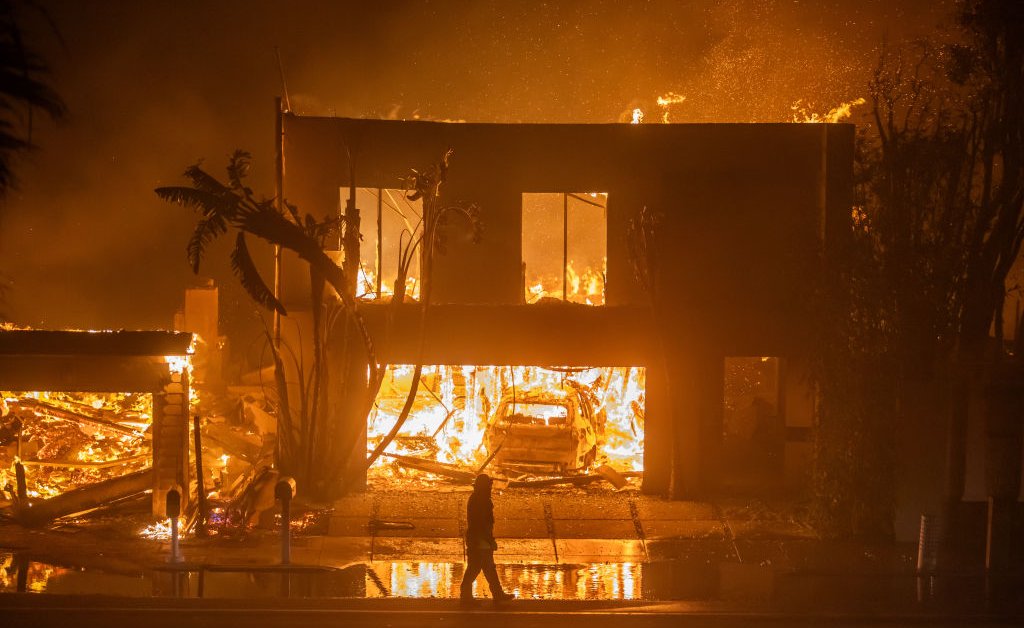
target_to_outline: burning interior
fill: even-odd
[[[49,498],[71,490],[148,468],[152,460],[152,395],[143,393],[26,392],[0,391],[0,414],[0,487],[11,487],[18,491],[18,480],[10,471],[18,461],[24,466],[24,490],[29,498]]]
[[[531,304],[550,299],[590,305],[604,305],[607,264],[607,193],[526,193],[522,194],[523,271],[526,303]]]
[[[626,478],[640,478],[643,468],[646,371],[643,367],[567,367],[436,365],[425,367],[411,413],[391,445],[369,470],[370,486],[414,483],[424,487],[453,480],[464,482],[482,471],[522,483],[558,477],[568,483],[584,483],[612,470]],[[396,422],[409,391],[413,367],[409,365],[390,366],[368,420],[367,441],[375,447]]]
[[[170,488],[189,486],[188,440],[191,392],[189,356],[194,349],[192,334],[173,332],[96,332],[5,329],[0,333],[0,452],[0,489],[20,520],[36,524],[151,492],[154,512],[162,512],[163,497]]]

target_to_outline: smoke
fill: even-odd
[[[282,89],[273,47],[279,47],[292,108],[304,114],[506,122],[615,122],[636,106],[646,110],[648,122],[662,118],[655,99],[671,91],[687,98],[671,111],[672,122],[787,121],[795,100],[823,110],[861,95],[883,34],[898,38],[929,31],[949,7],[925,1],[805,2],[721,0],[631,2],[590,0],[539,2],[410,0],[402,2],[355,3],[190,0],[172,3],[106,2],[51,2],[48,9],[66,43],[31,32],[54,69],[54,82],[70,108],[65,124],[37,129],[38,150],[21,163],[21,184],[0,214],[0,269],[13,279],[6,312],[18,323],[51,327],[168,327],[190,277],[183,250],[195,217],[154,197],[153,187],[175,183],[184,167],[201,159],[217,175],[233,148],[245,148],[256,154],[252,187],[273,194],[273,99]],[[203,270],[218,279],[229,318],[249,318],[253,308],[228,274],[225,247],[213,251]]]

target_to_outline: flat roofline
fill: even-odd
[[[187,354],[193,334],[186,332],[151,330],[140,331],[118,330],[91,331],[47,330],[26,330],[0,330],[0,355],[57,355],[64,356],[87,355],[126,356],[182,356]]]
[[[587,122],[561,123],[537,122],[516,122],[512,123],[409,119],[356,118],[296,114],[292,112],[285,112],[285,116],[306,120],[332,121],[344,125],[406,125],[497,128],[502,127],[524,127],[539,128],[544,127],[567,128],[616,128],[659,129],[710,127],[807,127],[814,125],[822,125],[832,127],[854,127],[854,123],[846,122],[730,122],[692,122],[646,123],[636,124],[617,122],[609,122],[591,123]]]

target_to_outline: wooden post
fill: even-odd
[[[202,457],[201,428],[201,418],[199,414],[193,416],[193,428],[195,459],[195,465],[197,477],[197,486],[198,514],[196,526],[197,533],[201,535],[205,535],[208,516]]]

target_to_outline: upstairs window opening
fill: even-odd
[[[408,246],[411,234],[416,232],[421,218],[422,205],[407,199],[405,190],[388,188],[356,188],[356,203],[360,211],[360,267],[356,291],[357,298],[364,300],[389,300],[393,294],[399,266],[400,247]],[[405,284],[407,299],[419,299],[420,262],[418,253],[412,256]],[[347,188],[340,188],[340,206],[343,213],[350,193]]]
[[[607,262],[607,208],[608,194],[601,192],[582,192],[578,193],[522,193],[522,250],[524,297],[527,304],[561,301],[598,306],[605,305],[606,266]]]

